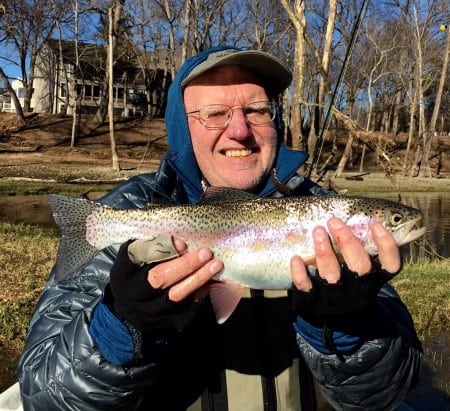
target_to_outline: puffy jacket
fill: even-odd
[[[329,352],[320,339],[321,332],[301,319],[292,317],[288,295],[266,295],[256,292],[241,301],[235,314],[222,326],[217,325],[208,304],[190,331],[163,349],[153,360],[143,364],[114,365],[103,356],[90,332],[93,317],[102,304],[103,293],[109,279],[109,272],[118,248],[114,246],[102,251],[81,269],[64,280],[56,281],[51,273],[31,321],[25,347],[19,363],[19,377],[23,406],[25,410],[225,410],[298,410],[331,409],[330,405],[337,410],[392,410],[417,382],[421,361],[421,347],[416,337],[410,315],[390,285],[383,288],[365,321],[354,321],[347,335],[333,335],[337,353]],[[188,203],[187,195],[173,167],[164,158],[158,172],[133,177],[102,198],[101,202],[122,209],[146,207],[149,202]],[[295,195],[319,195],[327,192],[303,177],[294,174],[287,183]]]

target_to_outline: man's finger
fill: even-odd
[[[370,228],[372,233],[373,238],[377,246],[378,250],[378,255],[382,268],[389,273],[396,274],[400,270],[401,266],[401,257],[399,248],[390,232],[379,222],[377,221],[372,224]]]
[[[328,234],[324,227],[318,226],[313,229],[313,235],[316,258],[316,266],[321,277],[331,284],[338,282],[340,278],[340,265],[334,251]]]
[[[340,219],[333,217],[329,220],[327,225],[333,238],[337,245],[345,263],[350,270],[360,275],[367,274],[371,269],[371,264],[369,256],[360,242],[355,236],[349,227]]]
[[[166,288],[175,284],[184,278],[198,270],[214,257],[211,250],[205,247],[203,247],[187,253],[178,258],[157,265],[150,270],[148,275],[148,279],[153,288]]]
[[[223,270],[223,263],[219,260],[213,259],[209,261],[202,267],[197,271],[171,287],[169,291],[169,299],[173,301],[178,302],[184,299],[199,290],[218,273]]]
[[[290,266],[291,274],[294,286],[300,291],[309,292],[312,287],[312,283],[307,273],[307,269],[302,258],[298,256],[293,256],[290,262]]]

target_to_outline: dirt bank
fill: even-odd
[[[108,124],[99,126],[94,117],[86,117],[81,120],[80,137],[72,148],[71,141],[72,118],[68,116],[54,115],[30,115],[26,128],[18,129],[14,115],[0,112],[0,178],[24,178],[48,180],[63,182],[80,180],[119,181],[136,174],[155,170],[163,153],[167,150],[166,133],[163,119],[149,120],[144,118],[124,119],[117,122],[115,126],[115,134],[120,160],[121,171],[113,171],[112,166]],[[395,172],[390,178],[386,178],[384,170],[368,160],[367,165],[368,172],[364,174],[350,168],[340,179],[333,178],[330,171],[320,184],[333,187],[337,190],[364,191],[369,187],[378,191],[422,191],[426,190],[443,191],[450,190],[450,180],[447,174],[443,174],[443,178],[422,179],[418,178],[410,179],[397,176]]]

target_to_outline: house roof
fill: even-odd
[[[104,72],[106,65],[106,56],[107,50],[106,46],[102,45],[78,42],[78,52],[80,64],[84,72]],[[123,47],[118,49],[116,53],[116,61],[114,67],[116,75],[122,75],[126,72],[129,77],[135,77],[141,69],[136,55],[132,49]],[[46,45],[53,55],[59,56],[61,50],[64,63],[75,64],[76,60],[75,46],[75,42],[55,39],[50,39],[46,41]],[[151,70],[160,70],[164,69],[165,59],[165,52],[149,52],[139,56],[142,60],[143,55],[146,69]]]

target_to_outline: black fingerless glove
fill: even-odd
[[[393,278],[394,274],[391,274],[382,269],[378,258],[371,258],[372,268],[368,274],[361,276],[353,272],[344,264],[341,270],[341,278],[336,284],[330,284],[320,276],[318,272],[313,276],[310,277],[312,282],[312,289],[308,292],[299,291],[293,286],[292,293],[292,306],[294,311],[312,324],[317,326],[321,326],[325,324],[336,324],[341,320],[346,321],[350,316],[359,312],[372,303],[382,286]]]
[[[168,289],[154,289],[147,280],[148,272],[156,263],[139,265],[132,262],[127,247],[132,243],[132,239],[121,246],[110,272],[110,281],[105,294],[105,302],[111,310],[128,328],[132,327],[144,336],[150,335],[156,338],[170,338],[174,333],[182,331],[188,326],[201,308],[204,301],[195,301],[191,296],[180,302],[170,301],[168,297]]]

